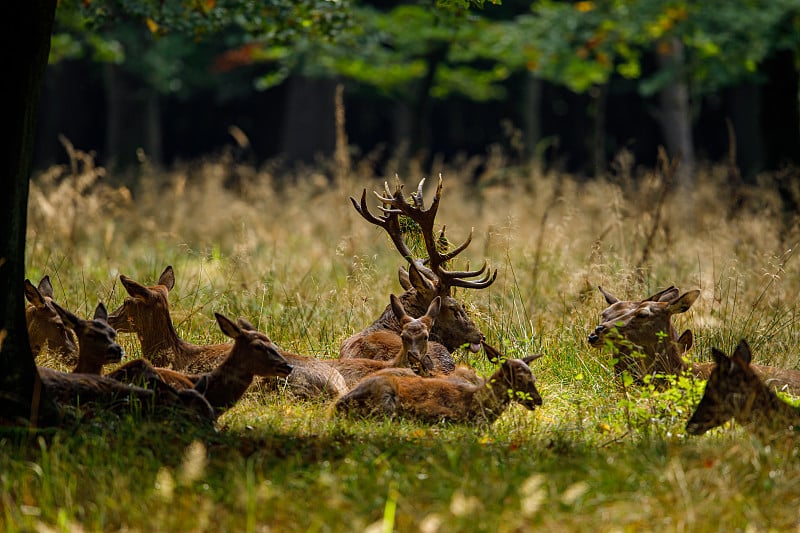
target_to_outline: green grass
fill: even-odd
[[[671,194],[643,271],[633,270],[643,252],[658,181],[644,174],[634,186],[601,181],[579,183],[564,175],[485,176],[474,189],[457,169],[443,169],[445,189],[438,220],[457,243],[474,227],[475,241],[463,255],[475,265],[487,257],[500,274],[491,289],[457,293],[489,340],[513,355],[545,353],[534,365],[544,405],[532,413],[514,405],[491,427],[427,426],[404,421],[359,421],[332,417],[329,404],[301,402],[254,388],[220,420],[216,434],[179,420],[148,420],[105,413],[76,413],[59,429],[31,435],[23,430],[0,434],[0,530],[9,531],[462,531],[795,530],[800,524],[800,464],[797,441],[764,446],[733,425],[695,439],[682,429],[702,391],[702,384],[686,381],[666,392],[623,386],[612,379],[609,353],[592,350],[584,340],[604,306],[597,284],[624,298],[636,298],[671,284],[702,291],[701,299],[677,322],[695,332],[694,358],[707,359],[711,345],[730,351],[741,336],[749,339],[757,361],[797,368],[800,342],[797,314],[800,266],[790,251],[797,245],[797,228],[784,226],[771,190],[754,190],[748,207],[730,219],[720,198],[717,171],[709,170],[693,195]],[[215,160],[192,168],[158,172],[145,169],[142,186],[130,194],[96,182],[87,189],[57,167],[33,183],[26,272],[34,282],[49,273],[59,302],[85,317],[101,299],[112,309],[124,298],[118,273],[152,284],[168,263],[175,267],[177,284],[170,296],[174,322],[183,338],[199,343],[223,341],[212,312],[247,317],[282,347],[321,357],[336,357],[341,340],[370,323],[400,290],[395,273],[402,262],[386,236],[357,216],[346,197],[383,186],[366,173],[331,187],[311,174],[279,189],[264,170],[237,195],[220,187],[227,169]],[[119,336],[130,358],[140,356],[135,337]],[[486,375],[493,368],[478,356],[460,354]],[[94,177],[87,168],[82,184]]]

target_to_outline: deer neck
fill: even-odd
[[[219,366],[209,373],[208,384],[204,395],[214,409],[226,409],[238,402],[252,382],[255,373],[242,367],[237,360],[237,349],[235,345],[231,353]]]
[[[191,352],[194,345],[185,341],[179,337],[170,316],[168,311],[160,315],[155,319],[151,321],[149,327],[141,328],[137,333],[142,349],[142,354],[146,357],[154,358],[170,352],[176,359],[180,359],[183,355]]]
[[[93,358],[86,355],[84,350],[79,350],[78,362],[72,373],[78,373],[100,375],[102,374],[104,363],[92,360]]]
[[[773,437],[785,430],[790,429],[796,432],[800,432],[800,408],[795,407],[783,401],[767,386],[761,386],[753,390],[748,396],[743,409],[735,417],[740,424],[755,434],[763,438]]]
[[[483,419],[490,424],[494,422],[505,410],[508,406],[510,399],[508,391],[512,388],[507,382],[503,375],[502,367],[486,380],[483,384],[474,386],[475,390],[473,396],[472,407],[474,411],[473,416]]]
[[[682,352],[677,341],[678,337],[675,329],[670,323],[666,335],[658,335],[654,339],[638,344],[627,342],[620,343],[617,347],[619,352],[620,358],[624,357],[630,360],[638,355],[644,357],[640,364],[635,365],[643,367],[646,374],[655,372],[667,374],[679,374],[688,368],[682,357]]]

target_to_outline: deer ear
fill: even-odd
[[[390,294],[390,304],[393,312],[398,321],[403,325],[411,319],[407,314],[401,301],[398,297],[393,294]]]
[[[667,309],[670,314],[678,314],[687,311],[694,303],[697,299],[700,293],[700,290],[693,290],[685,293],[669,302]]]
[[[241,328],[231,320],[223,315],[215,312],[215,316],[219,326],[222,332],[226,335],[234,339],[238,338],[241,334]]]
[[[51,298],[54,298],[54,292],[49,275],[45,275],[39,282],[38,289],[42,296]]]
[[[734,360],[738,360],[746,366],[750,364],[752,357],[751,350],[746,340],[742,339],[737,346],[732,356]]]
[[[731,362],[729,357],[725,353],[720,350],[716,348],[712,347],[711,352],[712,358],[717,365],[723,369],[727,369],[730,365]]]
[[[612,305],[620,301],[619,300],[619,299],[615,297],[606,291],[600,286],[598,286],[598,288],[601,293],[604,297],[606,301],[609,305]]]
[[[24,293],[27,300],[36,307],[40,308],[44,306],[44,301],[42,296],[39,290],[31,283],[29,279],[24,279]]]
[[[522,361],[526,363],[527,364],[529,364],[539,358],[543,357],[543,354],[533,354],[523,358]]]
[[[428,294],[435,294],[436,288],[432,282],[422,274],[414,260],[409,263],[409,280],[413,288],[423,295]]]
[[[237,324],[239,325],[241,329],[251,331],[256,331],[256,327],[253,324],[243,317],[239,317],[237,320]]]
[[[425,316],[429,318],[432,321],[437,318],[441,311],[441,296],[436,296],[430,304],[428,308]]]
[[[398,270],[398,274],[399,282],[402,288],[407,291],[412,289],[413,286],[410,280],[408,271],[405,268],[401,267]]]
[[[139,299],[146,299],[150,296],[150,292],[148,288],[136,281],[124,275],[120,275],[120,280],[123,285],[130,296]]]
[[[205,395],[207,391],[209,382],[209,378],[208,374],[204,374],[199,378],[195,384],[194,389],[196,391],[201,395]]]
[[[677,341],[678,345],[682,347],[683,352],[688,352],[693,345],[693,334],[691,330],[687,329],[680,336]]]
[[[674,286],[670,286],[644,299],[643,301],[668,301],[676,297],[679,293],[678,289]]]
[[[81,319],[69,311],[63,308],[54,301],[51,301],[51,303],[59,315],[61,319],[65,326],[74,330],[78,329],[83,319]]]
[[[106,308],[102,302],[99,302],[95,309],[93,318],[107,323],[108,317],[108,313]]]
[[[171,265],[168,265],[159,277],[158,284],[166,287],[169,292],[174,288],[175,282],[175,278],[173,268]]]

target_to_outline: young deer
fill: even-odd
[[[111,313],[108,323],[119,332],[135,333],[139,339],[144,357],[148,359],[157,367],[163,367],[196,374],[211,371],[222,361],[232,347],[231,343],[202,346],[190,343],[180,338],[173,325],[169,311],[168,294],[175,284],[174,272],[171,266],[167,266],[156,285],[147,287],[121,274],[120,279],[128,294],[121,306]]]
[[[54,293],[49,276],[44,276],[36,287],[27,278],[24,282],[24,294],[30,304],[26,308],[26,320],[30,346],[35,359],[45,350],[57,354],[64,363],[71,366],[77,363],[78,349],[71,333],[62,321],[58,313],[52,305]]]
[[[441,298],[438,296],[432,301],[424,315],[416,319],[406,313],[399,298],[393,294],[390,297],[390,306],[402,327],[400,335],[402,345],[392,360],[360,358],[343,359],[328,362],[343,375],[348,387],[352,387],[367,375],[383,370],[396,369],[401,373],[408,371],[425,376],[430,375],[434,369],[434,364],[427,352],[429,333],[441,308]],[[393,333],[383,332],[387,335],[394,335]]]
[[[434,236],[434,222],[441,197],[442,181],[440,176],[436,193],[431,206],[425,210],[422,193],[424,179],[420,182],[416,193],[412,194],[412,206],[405,197],[399,180],[393,194],[385,184],[385,197],[375,193],[382,205],[382,216],[375,216],[369,211],[366,201],[366,188],[362,193],[360,203],[351,197],[355,209],[367,221],[384,229],[401,255],[408,263],[408,271],[400,269],[400,283],[406,291],[399,297],[406,312],[414,316],[422,315],[435,297],[441,297],[441,312],[431,331],[428,352],[434,360],[437,371],[448,373],[456,367],[451,353],[464,344],[473,352],[479,351],[483,335],[466,313],[464,306],[451,295],[451,288],[456,287],[482,289],[490,286],[496,279],[497,271],[487,271],[486,261],[480,269],[472,271],[445,271],[445,265],[465,249],[471,242],[472,232],[460,246],[445,252],[440,252],[441,244],[447,242],[443,228],[438,236]],[[388,305],[383,313],[372,325],[345,340],[340,349],[340,359],[356,358],[387,359],[400,348],[399,335],[402,327]],[[419,225],[428,257],[418,260],[404,241],[400,220],[401,214]],[[469,280],[478,276],[482,278]]]
[[[88,403],[113,403],[120,400],[126,402],[132,397],[149,406],[167,406],[188,409],[204,420],[213,420],[215,416],[213,409],[197,390],[177,391],[164,383],[152,390],[131,386],[101,375],[103,365],[120,362],[124,351],[115,341],[116,333],[107,322],[107,310],[101,302],[97,306],[92,320],[81,319],[54,302],[50,302],[66,326],[74,330],[79,342],[78,364],[72,373],[65,373],[39,366],[39,372],[44,384],[53,395],[55,400],[65,405],[79,406]]]
[[[521,359],[506,359],[496,372],[479,384],[471,384],[445,378],[427,378],[416,376],[399,376],[382,373],[367,377],[335,404],[335,411],[363,416],[386,417],[398,416],[433,423],[444,421],[460,423],[480,423],[491,424],[504,412],[512,399],[531,411],[543,402],[535,386],[535,378],[528,364],[540,356],[536,355]]]
[[[202,346],[189,343],[178,337],[169,315],[168,293],[174,287],[175,279],[172,267],[168,266],[161,275],[156,286],[147,287],[125,276],[119,276],[129,295],[120,307],[109,316],[109,323],[121,332],[135,332],[141,343],[143,355],[159,367],[171,366],[173,370],[184,371],[188,374],[199,374],[211,372],[223,361],[233,347],[232,343]],[[324,361],[284,351],[274,346],[293,368],[286,380],[288,390],[300,398],[336,398],[348,390],[344,380],[338,372]],[[268,383],[278,383],[274,378],[267,378]]]
[[[120,362],[124,354],[122,347],[116,343],[116,332],[108,323],[107,311],[103,303],[98,303],[92,320],[81,319],[52,300],[50,303],[58,314],[65,325],[74,331],[79,342],[78,360],[73,372],[78,373],[100,375],[104,365]]]
[[[615,371],[619,374],[626,370],[640,383],[645,375],[660,374],[668,375],[681,373],[687,370],[699,379],[707,379],[711,373],[714,363],[704,362],[685,363],[683,356],[692,346],[693,336],[689,329],[679,336],[671,320],[672,315],[687,311],[699,296],[699,291],[695,290],[680,294],[677,288],[672,286],[640,301],[621,301],[599,287],[609,306],[602,313],[602,321],[588,337],[589,344],[596,348],[602,348],[609,342],[618,353]],[[800,393],[800,371],[753,364],[750,368],[770,386],[796,395]]]
[[[712,348],[712,354],[715,364],[709,378],[702,398],[686,427],[687,432],[692,435],[700,435],[713,428],[723,424],[732,418],[750,432],[763,440],[771,440],[787,436],[800,436],[800,408],[787,404],[778,397],[770,386],[766,385],[751,366],[751,351],[747,341],[741,340],[730,358],[717,349]]]

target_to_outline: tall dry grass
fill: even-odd
[[[441,172],[445,188],[437,222],[447,226],[449,240],[459,242],[474,228],[474,240],[455,267],[480,264],[485,257],[500,275],[488,290],[457,292],[490,341],[513,355],[542,351],[546,357],[534,364],[545,405],[533,414],[514,407],[491,428],[430,428],[395,422],[349,422],[331,419],[326,406],[252,393],[222,418],[222,443],[206,436],[210,492],[187,489],[179,479],[180,463],[157,455],[141,472],[100,484],[135,494],[140,481],[158,488],[143,495],[144,513],[101,504],[98,515],[77,504],[69,508],[65,523],[148,529],[163,515],[163,530],[250,528],[257,523],[284,529],[348,530],[387,526],[415,530],[644,529],[788,528],[798,526],[792,491],[800,479],[796,446],[781,454],[761,448],[736,429],[725,428],[700,439],[686,439],[682,429],[700,389],[689,384],[670,397],[643,390],[622,390],[612,377],[609,354],[592,350],[584,341],[604,306],[597,284],[622,298],[637,298],[669,285],[702,291],[699,301],[677,321],[695,332],[694,358],[705,359],[712,345],[727,351],[746,336],[759,362],[800,368],[798,313],[800,259],[793,253],[800,239],[767,175],[732,215],[725,168],[703,168],[692,191],[665,188],[663,172],[639,168],[623,157],[606,178],[587,180],[565,174],[510,166],[502,153],[424,167],[400,154],[386,165],[386,175],[376,175],[372,158],[349,161],[350,174],[333,163],[291,173],[267,163],[258,169],[221,157],[156,169],[143,162],[135,188],[128,190],[92,162],[91,156],[73,148],[71,163],[44,171],[32,181],[27,258],[28,278],[51,275],[58,300],[84,316],[102,299],[111,308],[124,298],[118,273],[151,284],[167,264],[174,265],[178,283],[169,297],[180,335],[196,343],[224,340],[214,324],[213,311],[248,318],[283,347],[322,357],[335,357],[342,339],[370,323],[400,289],[396,271],[403,263],[384,233],[361,219],[347,198],[381,188],[397,171],[409,192],[426,176],[428,199]],[[55,443],[55,451],[21,454],[33,464],[55,455],[62,463],[51,488],[80,499],[83,490],[61,486],[66,478],[82,476],[64,455],[75,445]],[[487,374],[492,367],[478,356],[460,355]],[[23,460],[0,456],[16,472],[24,472]],[[109,469],[136,461],[121,451]],[[127,353],[137,356],[138,342],[122,337]],[[57,523],[58,512],[46,506],[44,524]],[[238,497],[225,492],[230,483],[247,488]],[[718,501],[742,502],[737,508],[711,508]],[[5,525],[33,523],[8,513]],[[5,480],[11,495],[21,492],[19,484]]]

